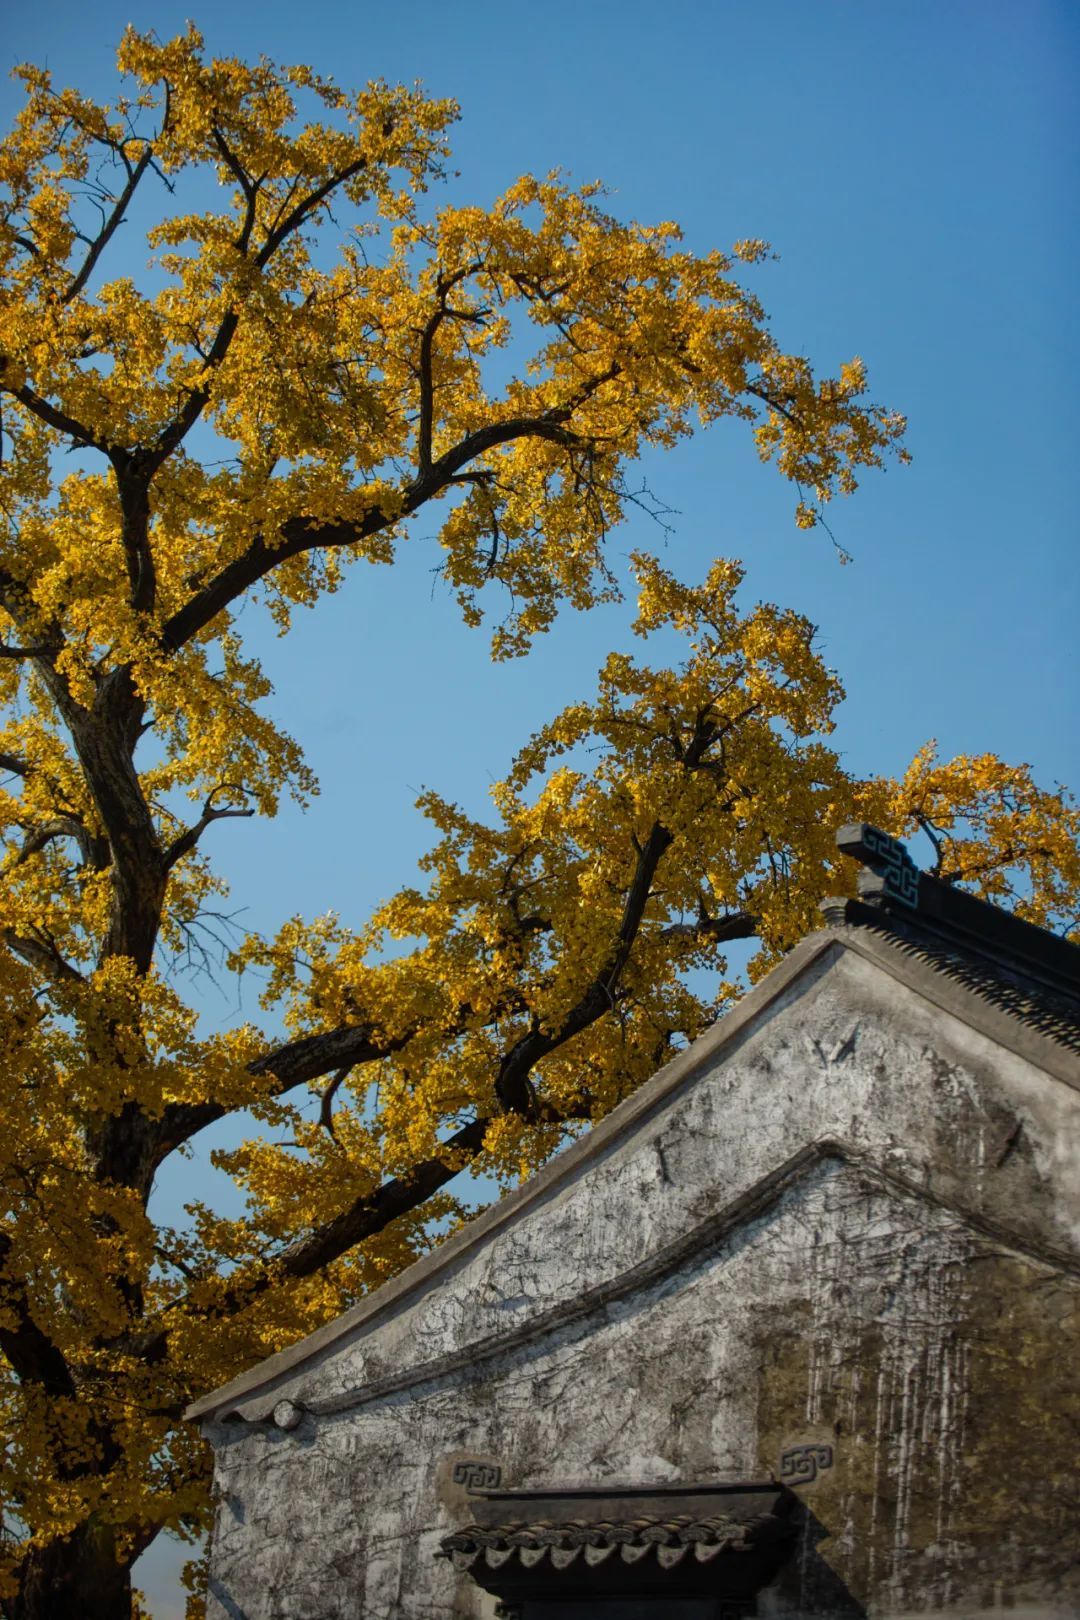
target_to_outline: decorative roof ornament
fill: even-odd
[[[859,860],[869,871],[860,872],[858,883],[860,897],[870,903],[882,897],[914,910],[919,907],[921,874],[903,843],[871,824],[851,823],[841,827],[835,836],[838,851]]]
[[[827,926],[869,928],[1011,1014],[1080,1052],[1080,947],[940,878],[918,869],[903,843],[871,824],[853,823],[842,826],[836,833],[837,850],[859,862],[858,899],[827,897],[820,907]]]

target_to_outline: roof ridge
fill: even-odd
[[[1080,1016],[1080,946],[991,902],[971,894],[916,866],[904,844],[870,823],[847,823],[836,832],[836,848],[865,867],[858,880],[859,902],[825,901],[831,911],[861,904],[860,911],[844,920],[867,922],[863,912],[872,910],[882,931],[913,930],[937,940],[947,948],[959,950],[1033,981],[1040,987],[1075,1004]]]

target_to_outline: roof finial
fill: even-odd
[[[849,823],[837,830],[836,843],[839,851],[859,861],[871,871],[859,874],[858,886],[860,898],[871,904],[892,901],[912,909],[918,909],[920,896],[920,873],[904,844],[870,823]]]

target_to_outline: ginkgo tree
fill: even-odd
[[[776,344],[758,301],[735,276],[766,253],[761,242],[695,257],[672,226],[619,223],[595,188],[525,177],[489,208],[436,206],[454,104],[379,83],[349,95],[308,69],[207,59],[192,29],[167,44],[128,32],[118,52],[127,95],[104,107],[27,67],[23,110],[0,150],[0,883],[0,1356],[4,1425],[0,1610],[11,1620],[70,1614],[110,1620],[137,1612],[129,1568],[163,1527],[196,1538],[207,1523],[206,1453],[181,1414],[187,1401],[326,1320],[424,1249],[463,1216],[462,1171],[513,1182],[627,1095],[735,996],[723,955],[729,941],[756,938],[762,967],[813,925],[817,899],[848,881],[832,864],[831,829],[855,815],[935,837],[939,872],[1056,927],[1076,915],[1080,883],[1075,806],[994,757],[938,761],[928,749],[897,779],[854,779],[827,741],[841,690],[796,612],[738,605],[739,566],[719,561],[697,586],[637,555],[638,634],[684,638],[681,661],[609,655],[595,691],[525,740],[482,823],[431,792],[420,802],[434,829],[424,887],[402,889],[368,919],[283,919],[277,936],[238,943],[232,966],[259,975],[277,1039],[249,1024],[205,1035],[172,967],[222,886],[203,848],[217,821],[262,814],[314,786],[300,748],[266,713],[269,682],[240,635],[239,608],[257,599],[280,627],[336,587],[347,562],[390,563],[421,511],[468,624],[493,586],[513,604],[493,634],[496,658],[524,652],[565,603],[583,609],[617,594],[604,540],[634,496],[628,469],[643,452],[729,416],[793,486],[801,526],[901,447],[902,418],[870,402],[858,360],[823,378]],[[242,1219],[193,1203],[183,1229],[154,1228],[147,1208],[157,1169],[210,1125],[239,1112],[263,1128],[219,1160],[248,1195]]]

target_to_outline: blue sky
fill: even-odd
[[[749,236],[770,239],[781,258],[751,275],[782,343],[832,370],[856,352],[868,362],[872,395],[908,413],[913,466],[873,476],[831,515],[836,538],[855,560],[841,568],[827,537],[794,530],[791,495],[736,426],[720,427],[647,464],[649,485],[678,515],[665,559],[694,579],[717,553],[746,559],[748,599],[772,598],[809,614],[849,691],[835,739],[857,771],[898,771],[931,735],[945,754],[989,750],[1032,763],[1042,781],[1080,784],[1080,697],[1075,652],[1080,590],[1080,460],[1076,448],[1077,303],[1080,11],[1066,0],[911,0],[905,7],[825,1],[551,0],[543,7],[486,0],[297,6],[220,0],[195,18],[213,52],[309,61],[348,85],[372,77],[413,81],[461,102],[452,197],[484,204],[522,173],[560,167],[612,187],[611,211],[644,221],[676,219],[699,251]],[[224,823],[213,846],[248,925],[269,929],[289,913],[337,910],[352,922],[411,877],[426,834],[412,802],[428,785],[479,810],[524,734],[588,685],[607,648],[627,641],[627,610],[566,616],[528,661],[492,669],[483,635],[466,632],[433,580],[433,525],[423,525],[397,569],[352,569],[346,589],[279,643],[252,624],[276,687],[273,711],[304,740],[323,789],[312,808],[268,824]],[[109,96],[115,43],[128,20],[166,36],[182,29],[193,3],[54,4],[8,8],[0,62],[47,62],[58,80]],[[155,1620],[182,1615],[170,1550],[152,1553],[143,1576]],[[616,555],[662,539],[643,519],[612,538]],[[203,991],[207,1017],[235,1016],[236,991]],[[202,1184],[198,1165],[185,1167],[183,1197]],[[165,1180],[162,1207],[180,1201],[180,1182]],[[0,85],[5,122],[17,95]]]

